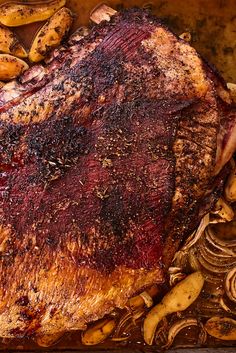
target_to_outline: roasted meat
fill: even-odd
[[[202,216],[210,210],[219,196],[229,169],[228,162],[235,148],[235,113],[224,82],[214,69],[204,62],[192,47],[169,31],[160,21],[143,10],[132,9],[114,15],[111,19],[93,27],[86,37],[75,36],[68,44],[53,53],[45,66],[33,66],[17,81],[6,84],[0,91],[0,192],[0,297],[0,337],[40,336],[85,328],[87,323],[102,317],[117,307],[122,308],[130,297],[151,284],[163,282],[167,268],[180,244],[198,224]]]

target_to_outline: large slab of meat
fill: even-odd
[[[0,92],[0,192],[0,337],[16,337],[49,334],[85,328],[87,323],[102,317],[117,307],[124,307],[128,298],[151,284],[164,281],[166,271],[179,245],[195,228],[204,214],[208,212],[220,194],[228,169],[227,163],[235,148],[235,114],[223,80],[205,63],[191,46],[173,34],[155,18],[140,10],[135,9],[116,14],[111,20],[94,27],[88,36],[56,51],[46,66],[35,66],[24,74],[19,81],[7,84]]]

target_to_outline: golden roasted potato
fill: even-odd
[[[86,345],[95,345],[102,342],[107,338],[111,335],[110,334],[114,331],[116,324],[115,320],[113,319],[104,319],[100,321],[99,321],[82,333],[82,337],[81,339],[83,344]]]
[[[8,81],[17,77],[27,69],[28,69],[28,67],[27,63],[20,59],[11,55],[7,54],[0,54],[0,80],[4,81]]]
[[[1,26],[0,27],[0,52],[13,55],[21,58],[25,58],[27,57],[27,53],[26,51],[13,32],[9,29],[5,27]]]
[[[44,26],[40,29],[35,38],[32,44],[29,54],[29,58],[31,62],[38,62],[44,59],[51,49],[52,49],[60,44],[62,40],[68,32],[71,26],[73,21],[72,12],[67,8],[62,8],[56,12]]]
[[[227,180],[225,188],[225,196],[227,200],[227,201],[231,202],[235,202],[236,200],[236,168],[234,168],[234,169],[230,174]],[[235,91],[236,93],[236,90]]]
[[[35,22],[47,20],[49,18],[59,9],[65,5],[66,0],[54,0],[50,1],[43,1],[39,3],[31,4],[26,4],[18,2],[11,2],[5,3],[0,6],[0,22],[6,26],[15,27]]]
[[[182,311],[186,309],[196,300],[200,293],[202,289],[204,283],[204,279],[200,271],[198,271],[191,274],[184,279],[180,282],[168,293],[166,295],[159,304],[154,307],[148,314],[146,318],[145,317],[143,332],[144,330],[144,339],[146,343],[150,345],[152,344],[157,326],[162,319],[167,315],[178,311]]]
[[[232,319],[225,317],[212,317],[206,322],[205,326],[204,326],[208,334],[216,338],[223,340],[236,340],[236,321]]]

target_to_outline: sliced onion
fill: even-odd
[[[224,252],[219,252],[219,249],[213,248],[213,247],[205,238],[203,242],[202,241],[202,246],[211,258],[214,259],[216,256],[217,258],[217,260],[223,263],[228,263],[229,260],[234,258],[233,257],[231,254],[227,254]]]
[[[217,260],[217,257],[215,257],[215,259],[210,262],[210,256],[209,258],[201,247],[199,247],[199,261],[202,265],[205,268],[210,272],[220,274],[218,275],[227,273],[230,267],[230,264],[223,264],[225,265],[220,264]],[[232,268],[232,263],[231,266]],[[214,260],[214,264],[213,262]]]
[[[198,228],[197,229],[188,239],[184,246],[182,247],[181,251],[185,251],[189,249],[199,240],[207,226],[208,226],[209,222],[209,214],[208,214],[204,216],[201,221]]]
[[[166,344],[161,347],[167,349],[173,344],[175,338],[179,333],[182,330],[187,327],[191,326],[195,326],[199,327],[200,324],[199,323],[197,319],[193,318],[184,318],[174,323],[169,330]],[[205,343],[206,339],[206,334],[202,327],[200,334],[199,335],[201,339],[201,344]]]
[[[236,267],[235,267],[227,273],[225,280],[225,290],[228,297],[228,298],[234,302],[236,302]]]
[[[143,300],[146,305],[147,308],[149,308],[153,306],[153,299],[149,294],[147,291],[145,291],[141,293],[140,296]]]
[[[189,261],[189,263],[191,267],[192,270],[197,271],[201,269],[201,264],[199,262],[195,253],[195,249],[190,249],[188,257]]]
[[[230,249],[228,248],[236,248],[236,240],[223,240],[218,238],[220,237],[217,237],[213,229],[209,226],[206,230],[205,232],[206,236],[206,239],[214,246],[222,251],[225,251],[226,253],[230,253]],[[231,252],[232,256],[235,256],[236,254],[235,250],[234,250]]]
[[[169,275],[178,273],[183,269],[180,267],[170,267],[168,270],[168,273],[171,274]]]
[[[225,302],[223,298],[221,298],[219,302],[221,307],[227,312],[231,314],[235,314],[236,316],[236,310],[231,309]]]
[[[186,276],[187,275],[181,272],[178,273],[172,274],[170,276],[169,282],[171,287],[172,287],[178,283],[179,281],[183,280]]]

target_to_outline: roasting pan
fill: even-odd
[[[142,6],[151,7],[154,14],[162,18],[167,25],[175,32],[179,34],[187,31],[191,32],[193,42],[192,44],[209,62],[214,64],[221,73],[227,82],[236,82],[236,0],[158,0],[154,1],[136,0],[109,0],[104,3],[118,10],[124,7]],[[138,345],[127,344],[122,346],[107,343],[98,347],[88,348],[80,345],[80,341],[79,334],[68,334],[56,345],[50,348],[41,348],[29,342],[16,341],[0,344],[0,351],[9,352],[62,352],[66,353],[73,352],[80,352],[87,353],[92,351],[103,353],[107,352],[132,353],[158,352],[157,348],[153,347],[148,347],[142,344]],[[89,16],[92,10],[97,6],[102,3],[96,0],[67,0],[67,4],[77,15],[74,24],[74,29],[82,25],[87,25],[89,21]],[[211,348],[181,348],[181,342],[178,342],[178,347],[167,351],[171,353],[236,353],[236,346],[232,347],[229,343],[223,341],[217,343]],[[32,31],[37,30],[33,27],[25,26],[17,30],[23,42],[27,44]],[[0,4],[6,2],[6,0],[0,0]],[[35,1],[33,0],[21,0],[25,2]]]

